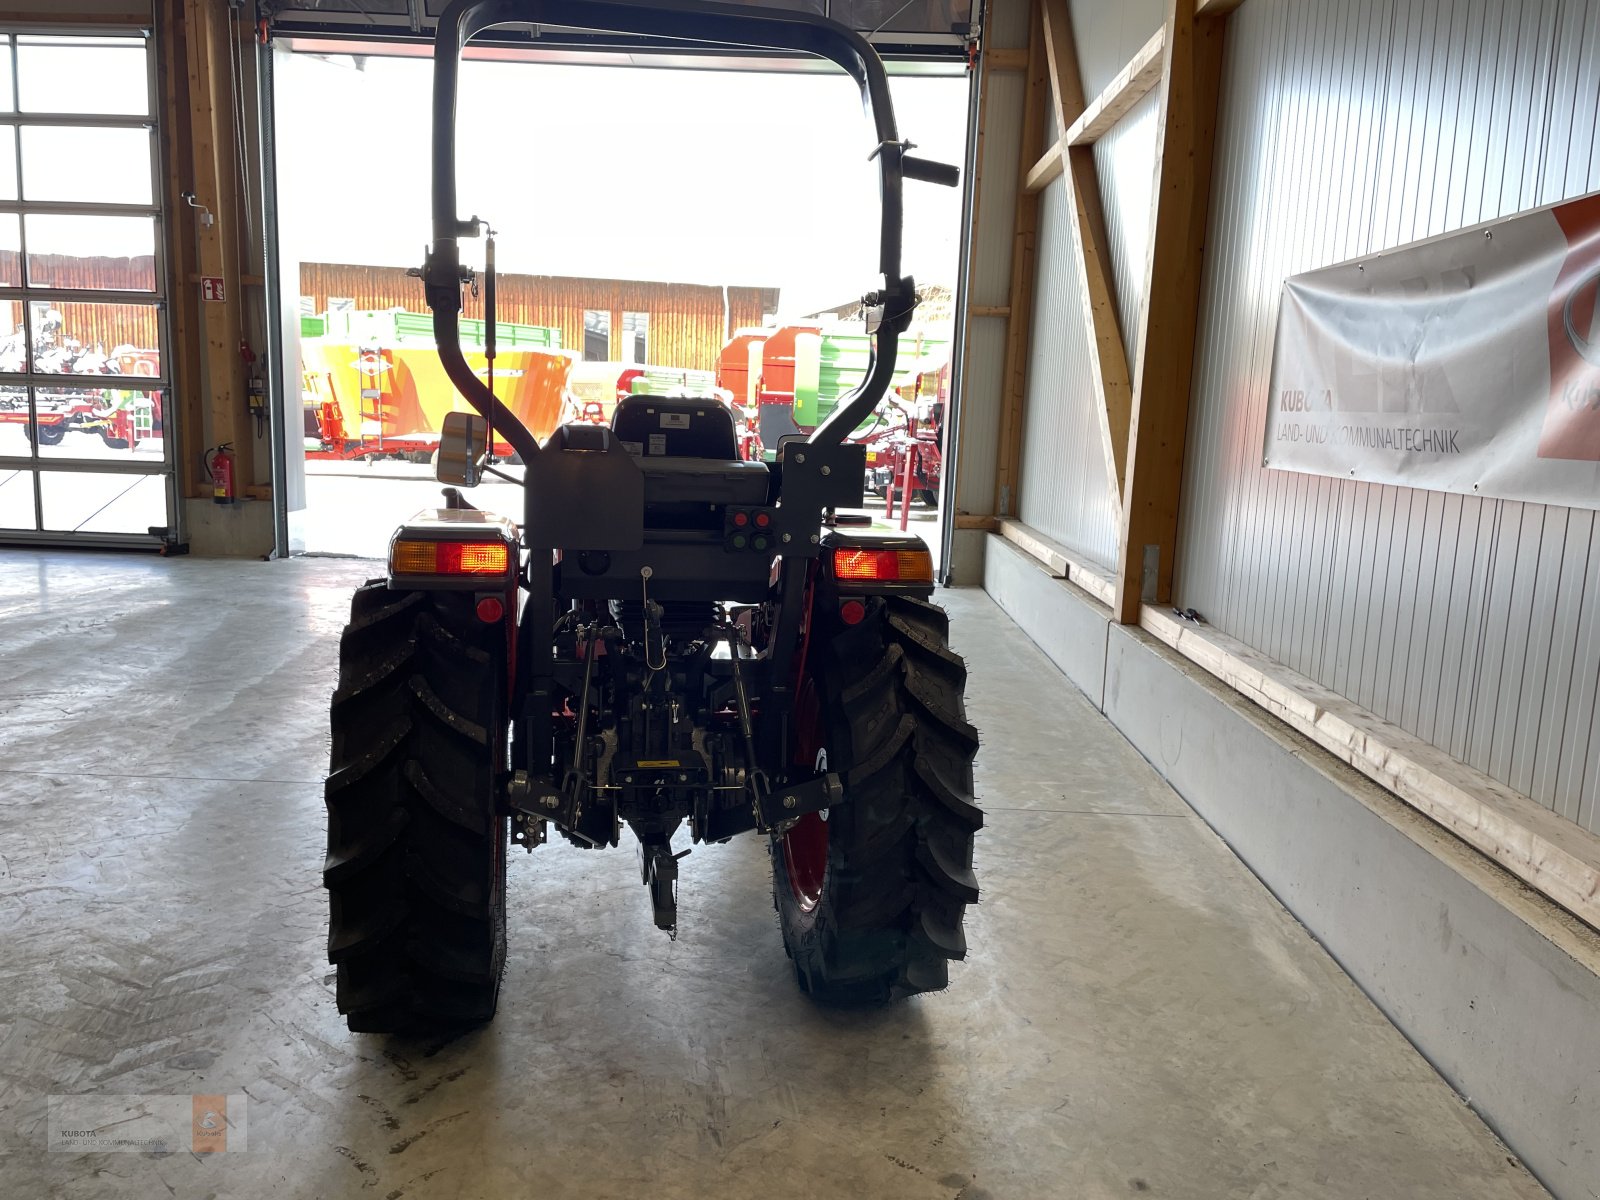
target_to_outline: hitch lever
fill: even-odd
[[[724,628],[730,651],[730,664],[741,737],[743,743],[747,765],[747,782],[753,794],[754,813],[759,828],[761,824],[762,803],[770,794],[770,786],[764,772],[759,769],[749,702],[741,666],[740,648],[742,641],[738,627],[731,625]]]

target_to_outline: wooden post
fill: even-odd
[[[1086,107],[1067,0],[1041,0],[1042,29],[1059,137],[1068,131]]]
[[[169,264],[166,285],[170,345],[164,347],[164,370],[173,384],[163,402],[184,436],[182,455],[176,463],[179,494],[187,498],[208,494],[201,478],[200,457],[204,420],[197,312],[198,290],[189,280],[197,275],[195,223],[198,214],[179,198],[193,180],[191,111],[184,99],[189,67],[185,0],[160,0],[157,8],[155,58],[162,119],[160,151],[166,190],[166,213],[162,222]]]
[[[1007,334],[1002,381],[994,514],[1013,515],[1018,511],[1022,436],[1026,396],[1027,366],[1031,336],[1039,198],[1019,183],[1015,203],[1009,298],[1007,308]],[[1042,141],[1046,98],[1050,95],[1049,69],[1041,35],[1040,5],[1034,4],[1029,46],[1020,159],[1023,164],[1030,163]]]
[[[1224,15],[1195,16],[1195,0],[1168,0],[1164,77],[1158,131],[1156,187],[1139,353],[1134,382],[1115,614],[1122,624],[1138,624],[1142,600],[1166,604],[1171,598],[1179,509],[1221,71]]]
[[[197,273],[223,280],[225,300],[201,301],[198,325],[205,338],[203,375],[208,385],[211,422],[210,445],[232,444],[237,458],[236,477],[245,484],[254,480],[253,444],[246,407],[245,367],[238,352],[244,329],[239,226],[246,198],[239,194],[233,119],[234,98],[227,38],[232,37],[224,6],[212,0],[184,0],[184,12],[194,199],[212,216],[207,225],[196,208],[178,214],[178,220],[194,222]],[[197,292],[200,286],[187,277],[172,280],[172,292],[186,287]],[[203,439],[197,437],[187,445],[196,453],[204,450]]]

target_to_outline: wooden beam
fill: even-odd
[[[977,317],[1001,318],[1010,316],[1010,305],[972,305],[968,307],[968,316]]]
[[[1025,178],[1025,190],[1037,192],[1063,173],[1063,146],[1087,145],[1099,139],[1144,97],[1160,79],[1165,30],[1160,28],[1101,93],[1084,108],[1062,138],[1048,148],[1029,170]]]
[[[998,519],[991,515],[958,513],[955,518],[955,528],[965,530],[979,530],[987,532],[995,532],[998,527]]]
[[[1197,16],[1212,17],[1222,17],[1234,11],[1243,4],[1245,0],[1196,0],[1195,11]]]
[[[204,418],[198,326],[198,288],[181,286],[176,283],[196,275],[193,213],[177,199],[193,179],[190,110],[184,98],[188,69],[184,0],[159,0],[156,13],[154,50],[159,98],[162,104],[159,149],[164,175],[169,218],[162,225],[168,257],[169,344],[164,365],[174,385],[165,402],[175,414],[176,427],[184,434],[183,453],[177,458],[177,486],[181,497],[199,497],[205,494],[197,443],[203,440]]]
[[[1026,172],[1023,181],[1023,191],[1029,194],[1035,194],[1041,191],[1051,182],[1063,173],[1064,165],[1064,155],[1062,143],[1058,141],[1050,146]]]
[[[1018,520],[1003,519],[998,522],[1000,536],[1037,561],[1052,577],[1066,579],[1109,607],[1115,595],[1115,584],[1109,572],[1087,561],[1066,547]]]
[[[1039,562],[1052,577],[1064,578],[1069,574],[1071,562],[1065,548],[1018,520],[1002,519],[999,523],[999,535]]]
[[[1069,145],[1086,145],[1098,140],[1155,87],[1162,75],[1165,28],[1160,28],[1095,98],[1087,106],[1068,130],[1063,140]]]
[[[1052,577],[1065,578],[1070,570],[1070,561],[1060,546],[1020,521],[1002,518],[998,523],[1000,536],[1039,562]]]
[[[1005,48],[985,49],[982,54],[982,61],[987,70],[1023,71],[1027,69],[1029,52],[1025,46],[1021,48]]]
[[[1042,30],[1058,132],[1069,130],[1084,109],[1084,95],[1072,32],[1067,0],[1041,0]]]
[[[1600,840],[1529,798],[1452,758],[1448,754],[1240,642],[1207,627],[1183,621],[1159,607],[1144,606],[1139,619],[1143,629],[1470,844],[1589,925],[1600,930]]]
[[[1130,371],[1115,296],[1115,286],[1095,160],[1091,147],[1074,147],[1067,153],[1071,169],[1073,202],[1068,209],[1068,228],[1075,252],[1074,261],[1080,268],[1076,293],[1091,352],[1089,364],[1095,413],[1114,501],[1120,508],[1126,467],[1131,405]]]
[[[232,444],[236,455],[236,477],[242,484],[254,481],[253,440],[246,411],[245,369],[239,353],[244,328],[239,226],[245,198],[239,194],[233,116],[233,92],[228,39],[232,37],[225,7],[208,0],[184,0],[184,14],[193,181],[191,188],[197,203],[211,214],[212,224],[200,223],[198,210],[178,207],[178,221],[193,224],[196,244],[194,267],[203,276],[221,277],[225,283],[225,301],[199,303],[199,330],[204,335],[203,376],[206,383],[210,418],[209,445]],[[188,449],[201,452],[206,439],[195,436]]]
[[[1015,197],[1007,334],[1002,380],[1000,421],[997,444],[994,513],[1004,515],[1018,512],[1028,362],[1033,334],[1032,321],[1038,215],[1038,197],[1019,186]],[[1025,163],[1042,141],[1046,103],[1051,101],[1052,83],[1042,32],[1039,2],[1034,3],[1019,158]]]
[[[1157,138],[1156,190],[1138,345],[1142,348],[1135,372],[1121,530],[1116,616],[1124,624],[1138,623],[1142,601],[1167,602],[1171,596],[1179,510],[1221,72],[1224,19],[1217,17],[1195,18],[1193,0],[1168,0],[1164,78]]]

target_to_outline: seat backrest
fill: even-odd
[[[623,399],[615,408],[611,429],[628,450],[643,457],[688,457],[729,461],[739,458],[733,414],[717,399],[635,395]]]

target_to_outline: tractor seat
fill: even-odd
[[[740,458],[732,414],[724,404],[713,398],[689,398],[637,395],[624,398],[616,407],[612,420],[612,428],[616,436],[630,452],[646,460],[654,458],[692,458],[728,461]]]

